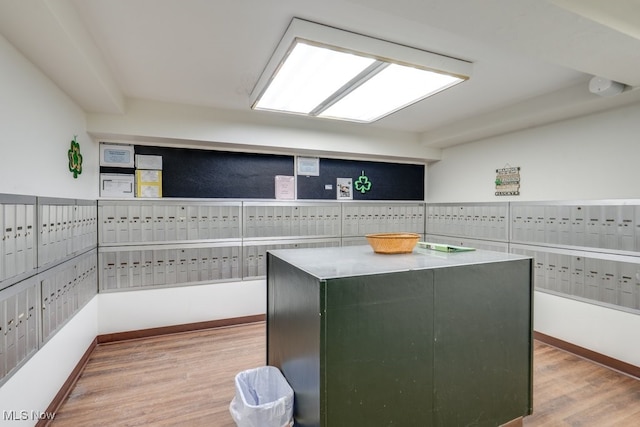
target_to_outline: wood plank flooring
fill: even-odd
[[[100,345],[95,349],[77,383],[50,425],[55,427],[68,426],[206,426],[235,427],[234,423],[229,413],[228,406],[235,393],[234,376],[239,371],[265,365],[265,323],[254,324],[155,337],[123,342]]]
[[[261,323],[156,337],[118,343],[99,345],[91,356],[83,373],[51,423],[53,427],[76,426],[191,426],[235,427],[227,407],[235,394],[234,377],[237,372],[265,364],[265,323]],[[632,427],[640,425],[640,381],[579,358],[573,355],[536,341],[534,352],[534,414],[524,419],[524,427]]]
[[[534,410],[532,415],[524,419],[524,427],[558,427],[562,426],[581,427],[631,427],[640,426],[640,380],[617,372],[548,345],[534,341]]]

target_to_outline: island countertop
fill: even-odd
[[[379,254],[374,252],[369,245],[355,246],[316,248],[312,250],[296,249],[281,249],[269,251],[273,255],[319,279],[329,279],[415,270],[432,269],[477,264],[490,263],[530,258],[520,255],[483,250],[463,252],[442,252],[416,247],[412,253],[404,254]]]

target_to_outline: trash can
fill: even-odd
[[[229,409],[232,417],[238,427],[293,427],[293,407],[294,395],[293,391],[278,368],[271,366],[265,366],[240,372],[235,376],[236,393],[230,404]]]

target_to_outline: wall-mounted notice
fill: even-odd
[[[134,168],[134,146],[130,145],[109,144],[101,143],[100,146],[100,166],[113,167]]]
[[[353,200],[353,194],[352,190],[353,184],[352,178],[337,178],[337,200]]]
[[[111,197],[118,198],[122,197],[126,198],[130,198],[134,197],[134,174],[100,174],[100,197]]]
[[[520,187],[520,167],[508,167],[496,169],[495,192],[495,196],[516,196],[520,195],[519,189]]]
[[[297,157],[297,174],[305,176],[319,176],[320,172],[319,165],[319,158],[315,157]]]
[[[138,169],[136,172],[136,196],[142,198],[162,198],[162,170],[150,170]]]
[[[162,156],[148,155],[141,155],[135,154],[135,165],[137,169],[152,170],[163,170],[162,163]]]
[[[275,175],[275,198],[279,200],[295,200],[295,176],[289,176]]]

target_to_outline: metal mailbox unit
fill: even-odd
[[[640,199],[613,200],[518,202],[511,202],[511,252],[532,255],[535,260],[535,285],[538,290],[636,313],[640,312]]]
[[[39,342],[39,313],[40,307],[38,282],[35,277],[32,277],[0,291],[0,386],[14,373],[38,350]]]
[[[412,254],[390,255],[375,254],[368,246],[270,251],[268,255],[267,295],[267,364],[280,368],[296,395],[295,424],[302,427],[344,425],[463,425],[496,426],[530,414],[532,409],[532,259],[524,256],[482,250],[458,253],[435,253],[417,248]]]
[[[1,194],[0,199],[0,227],[1,232],[0,249],[2,256],[0,263],[0,290],[9,286],[34,274],[37,267],[37,238],[35,226],[36,216],[36,198],[32,196],[25,196]]]
[[[290,202],[243,202],[243,239],[269,238],[286,238],[339,237],[341,232],[341,204],[334,202]]]
[[[509,204],[505,202],[497,202],[495,203],[449,203],[427,204],[426,227],[426,233],[432,235],[463,237],[480,240],[487,240],[503,242],[509,242]]]
[[[0,260],[0,385],[31,357],[38,350],[39,294],[39,287],[34,276],[37,271],[37,237],[36,228],[37,198],[32,196],[0,194],[0,227],[1,232],[0,249],[2,256]]]
[[[100,217],[99,240],[101,246],[116,246],[186,242],[195,242],[225,239],[240,239],[242,222],[241,213],[241,202],[232,202],[208,201],[184,199],[170,201],[162,199],[158,200],[117,200],[102,200],[97,203]]]
[[[64,199],[17,195],[0,195],[0,223],[2,231],[0,271],[0,384],[5,381],[38,350],[39,346],[47,340],[87,302],[97,293],[97,204],[95,200]]]
[[[38,268],[43,268],[52,266],[97,246],[97,205],[95,200],[85,200],[50,198],[38,198]]]
[[[410,232],[425,235],[425,203],[405,202],[343,202],[342,207],[342,237],[361,237],[367,234],[386,232]]]
[[[536,202],[511,202],[511,242],[522,244],[542,244],[546,246],[578,248],[610,253],[630,254],[640,252],[640,200],[634,199],[621,200],[558,201]]]
[[[267,251],[279,249],[315,248],[330,247],[338,247],[342,244],[339,238],[316,239],[292,240],[284,239],[280,240],[258,241],[245,241],[243,244],[243,279],[261,278],[266,277]]]
[[[340,203],[333,201],[306,202],[300,201],[281,202],[277,201],[263,202],[243,202],[243,212],[242,275],[243,279],[251,279],[264,278],[266,274],[266,255],[268,250],[287,248],[332,247],[340,246],[342,207]]]
[[[66,323],[97,294],[97,250],[93,249],[53,267],[36,276],[41,289],[41,342],[45,343]]]
[[[100,292],[156,288],[171,286],[177,286],[225,281],[241,280],[240,268],[241,248],[240,241],[186,244],[143,245],[120,247],[101,247],[99,255],[100,283]]]
[[[272,249],[341,246],[345,227],[349,225],[355,239],[369,232],[402,231],[424,234],[424,203],[402,202],[271,201],[241,201],[190,199],[164,200],[102,200],[98,202],[99,218],[99,251],[100,291],[105,292],[144,288],[187,285],[198,283],[263,278],[266,273],[266,252]],[[343,219],[349,214],[349,222]],[[359,244],[367,244],[363,239]]]
[[[640,257],[547,247],[527,245],[511,244],[511,252],[534,257],[534,282],[537,290],[577,299],[585,302],[602,304],[608,307],[636,313],[640,313]]]
[[[304,248],[337,247],[345,245],[367,245],[364,235],[369,233],[403,231],[424,234],[424,203],[406,202],[353,202],[317,201],[311,202],[293,201],[291,202],[244,202],[243,251],[243,278],[255,278],[264,277],[266,273],[266,254],[268,250],[288,248]]]
[[[99,216],[99,251],[100,291],[105,292],[166,287],[225,281],[241,280],[241,249],[242,203],[238,201],[220,201],[195,199],[163,200],[103,200],[98,202]]]

